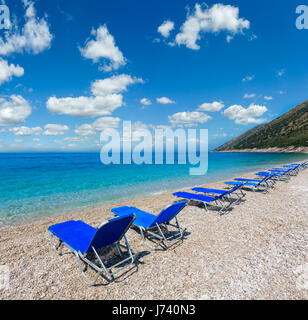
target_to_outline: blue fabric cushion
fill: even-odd
[[[224,184],[231,185],[238,185],[236,186],[241,185],[244,183],[240,182],[232,181],[228,181],[223,183],[226,183]]]
[[[134,214],[136,215],[136,219],[134,220],[134,224],[141,227],[148,228],[152,226],[157,217],[157,216],[141,210],[134,207],[124,206],[123,207],[113,208],[111,211],[118,216],[122,216],[130,214]]]
[[[245,179],[239,178],[235,178],[234,180],[242,182],[258,182],[256,183],[261,182],[264,180],[250,179]]]
[[[64,222],[62,223],[56,224],[48,228],[48,230],[62,241],[66,243],[73,249],[79,251],[83,254],[87,251],[92,240],[96,232],[96,229],[80,220],[76,221],[74,220]]]
[[[224,190],[214,189],[207,188],[195,187],[197,188],[193,188],[192,190],[197,192],[212,193],[216,194],[220,194],[224,195],[224,194],[228,193],[228,190]]]
[[[173,195],[178,197],[191,200],[195,200],[205,202],[211,202],[218,198],[205,196],[203,195],[190,193],[184,192],[176,192],[178,193],[174,193]]]

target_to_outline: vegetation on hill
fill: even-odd
[[[248,149],[262,149],[274,147],[282,148],[291,146],[298,147],[308,147],[308,100],[303,103],[293,108],[281,116],[267,124],[260,125],[246,132],[238,137],[233,139],[215,150],[216,151],[226,151]]]

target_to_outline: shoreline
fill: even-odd
[[[140,263],[136,272],[129,273],[118,281],[106,286],[103,279],[98,280],[98,287],[90,287],[82,280],[75,258],[72,254],[56,255],[51,247],[48,238],[47,229],[50,225],[72,219],[81,220],[95,227],[104,221],[113,217],[109,209],[123,205],[134,206],[157,215],[164,207],[179,199],[171,195],[174,191],[129,200],[117,201],[63,214],[43,217],[17,225],[6,226],[0,229],[0,265],[8,265],[11,271],[10,286],[7,290],[0,290],[0,299],[164,299],[308,299],[307,290],[297,289],[297,268],[308,265],[306,252],[308,247],[306,238],[308,202],[302,195],[303,188],[308,188],[308,170],[303,170],[296,177],[292,177],[290,183],[281,182],[267,194],[248,191],[245,202],[235,205],[229,213],[222,216],[215,210],[206,211],[202,208],[190,205],[185,208],[178,218],[182,227],[187,228],[187,235],[182,243],[174,248],[166,251],[154,251],[144,247],[139,234],[132,229],[128,231],[127,238],[134,251],[141,253]],[[214,188],[222,188],[224,179],[205,185]],[[237,176],[253,177],[254,171]]]
[[[190,191],[194,187],[212,187],[218,184],[224,186],[223,182],[227,180],[232,180],[239,177],[242,178],[254,176],[254,173],[258,170],[262,169],[255,169],[252,171],[248,171],[240,173],[235,176],[231,174],[227,176],[223,179],[217,178],[219,179],[203,184],[193,184],[189,186],[179,188],[168,191],[165,190],[151,194],[147,194],[137,195],[133,197],[107,201],[87,205],[65,210],[61,212],[51,213],[44,215],[30,216],[24,219],[17,219],[10,222],[4,222],[0,223],[0,231],[10,228],[18,227],[30,224],[30,225],[38,221],[44,222],[46,220],[50,221],[50,220],[54,219],[58,220],[58,218],[73,217],[74,215],[79,216],[83,214],[87,215],[87,211],[95,210],[96,211],[101,209],[102,211],[106,207],[126,205],[125,203],[136,202],[141,202],[145,199],[155,198],[159,196],[170,195],[170,203],[175,201],[177,199],[172,194],[179,191]],[[308,161],[308,157],[300,161]],[[288,161],[284,162],[288,164]]]
[[[157,192],[153,194],[137,196],[129,199],[127,198],[120,200],[115,200],[101,203],[97,204],[87,205],[87,206],[74,209],[70,209],[66,211],[47,215],[45,216],[37,216],[32,218],[30,217],[26,219],[16,220],[11,223],[7,223],[0,225],[0,232],[7,229],[11,229],[17,227],[22,227],[33,224],[41,222],[42,223],[52,220],[66,219],[66,217],[80,216],[94,210],[96,211],[105,209],[105,207],[114,207],[126,205],[126,203],[135,202],[142,202],[146,200],[155,199],[158,197],[170,196],[170,203],[174,202],[177,198],[171,194],[180,191],[188,191],[195,187],[202,187],[206,186],[211,187],[218,184],[222,185],[225,179],[211,182],[206,184],[194,185],[177,189],[170,191],[165,191]],[[253,175],[254,171],[240,174],[240,177],[249,176]],[[233,178],[225,178],[231,180]]]
[[[260,149],[255,148],[251,149],[243,149],[223,150],[214,150],[210,152],[221,153],[271,153],[296,154],[294,153],[303,154],[308,154],[308,147],[294,147],[290,146],[292,147],[285,147],[283,148],[275,147]]]
[[[73,209],[69,209],[62,212],[55,213],[51,213],[46,215],[40,215],[32,217],[28,217],[25,219],[18,219],[13,221],[9,223],[5,223],[0,224],[0,234],[3,230],[35,224],[40,222],[43,223],[46,221],[63,219],[64,221],[68,216],[67,220],[75,216],[79,217],[83,215],[87,215],[87,213],[93,211],[104,210],[106,206],[109,208],[127,205],[132,202],[142,202],[148,199],[167,196],[170,196],[170,203],[175,202],[178,198],[172,195],[173,193],[181,191],[186,191],[190,192],[193,187],[207,187],[211,188],[218,184],[225,188],[224,181],[229,180],[233,180],[233,178],[226,178],[222,180],[217,180],[204,184],[191,185],[191,186],[175,189],[171,191],[166,191],[156,192],[152,194],[136,196],[131,198],[126,198],[119,200],[113,200],[95,204],[87,205],[86,206]],[[254,176],[255,171],[251,171],[233,177],[236,178],[241,178],[250,177]],[[166,205],[161,208],[165,208],[168,203]],[[158,214],[159,212],[155,213]]]

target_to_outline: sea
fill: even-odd
[[[304,161],[308,156],[303,154],[253,153],[214,153],[210,152],[208,156],[208,170],[206,174],[199,176],[193,176],[189,174],[190,164],[159,164],[105,165],[100,161],[100,153],[0,153],[0,225],[23,221],[66,212],[73,210],[120,200],[125,202],[125,200],[201,185],[221,180],[227,180],[231,178],[248,172],[268,169],[285,164]],[[170,202],[176,200],[171,197]]]

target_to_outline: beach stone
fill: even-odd
[[[207,212],[202,208],[189,205],[179,215],[179,221],[188,233],[183,242],[174,248],[165,251],[148,249],[143,243],[139,233],[131,229],[126,233],[133,251],[142,253],[138,259],[138,269],[122,276],[112,284],[106,285],[105,279],[100,279],[97,287],[90,287],[83,280],[78,268],[75,256],[65,249],[65,255],[59,256],[53,251],[48,240],[47,229],[49,225],[72,219],[80,219],[94,226],[111,217],[110,209],[117,206],[128,205],[152,212],[159,212],[174,199],[171,193],[161,194],[123,202],[112,203],[97,207],[93,206],[73,212],[8,226],[1,223],[0,230],[0,265],[10,266],[10,281],[8,289],[0,289],[0,299],[154,299],[295,299],[300,300],[308,298],[308,263],[307,256],[308,198],[303,196],[303,190],[308,189],[308,170],[303,170],[288,183],[280,182],[267,194],[247,192],[246,200],[232,209],[229,213],[220,217],[215,209]],[[223,182],[217,182],[207,186],[215,188],[224,188]],[[252,173],[244,176],[253,177]]]

